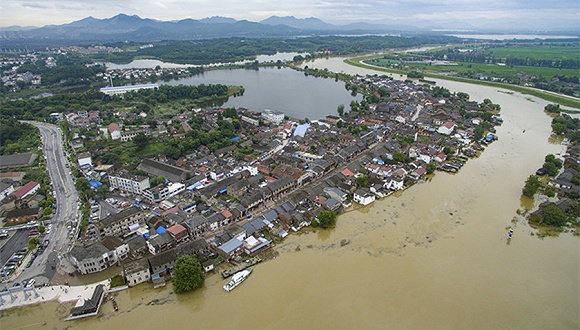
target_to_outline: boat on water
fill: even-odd
[[[247,278],[251,273],[253,269],[253,267],[251,267],[234,274],[232,278],[228,283],[223,286],[224,290],[228,291],[228,292],[232,290]]]

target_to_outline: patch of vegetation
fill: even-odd
[[[39,130],[35,127],[29,124],[20,122],[13,117],[0,119],[0,155],[7,155],[26,152],[31,150],[35,150],[40,144]]]
[[[323,210],[325,211],[321,211],[317,218],[317,222],[320,227],[326,229],[334,226],[336,223],[337,214],[333,211],[329,210]]]
[[[125,285],[125,282],[123,276],[119,274],[118,274],[111,277],[110,282],[110,286],[111,288],[120,287]]]
[[[186,254],[181,256],[176,260],[173,277],[173,285],[175,293],[179,294],[194,290],[202,286],[205,280],[205,276],[201,265],[197,258]]]
[[[540,186],[540,183],[538,179],[535,175],[530,175],[526,181],[525,185],[522,191],[523,195],[529,197],[533,197],[534,195],[537,191]]]

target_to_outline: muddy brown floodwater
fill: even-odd
[[[579,239],[567,233],[555,238],[539,239],[523,221],[516,222],[514,238],[508,244],[506,230],[519,208],[523,208],[521,190],[526,177],[540,167],[546,154],[564,152],[563,146],[549,142],[551,120],[543,111],[545,101],[492,88],[452,82],[437,81],[453,91],[465,91],[478,101],[488,98],[502,106],[503,125],[497,128],[498,139],[479,158],[470,160],[456,176],[439,173],[429,182],[418,184],[401,194],[379,201],[366,208],[340,215],[336,229],[290,236],[277,248],[280,257],[258,266],[248,280],[229,294],[222,289],[224,282],[219,275],[208,276],[204,289],[177,297],[170,288],[153,290],[146,284],[116,294],[120,310],[115,313],[109,302],[104,305],[100,317],[72,322],[63,322],[71,306],[49,303],[5,312],[0,321],[1,329],[41,328],[52,329],[335,329],[579,329]],[[361,69],[343,66],[333,69],[348,72]],[[332,67],[332,61],[321,61],[312,65]],[[342,246],[344,238],[351,242]]]

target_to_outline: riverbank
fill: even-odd
[[[513,91],[538,97],[550,102],[558,103],[564,106],[580,109],[580,99],[534,88],[503,83],[465,78],[448,75],[437,74],[429,72],[424,74],[425,77],[442,79],[459,82],[485,86],[496,87],[512,90]],[[345,63],[362,68],[384,72],[404,75],[408,72],[401,70],[391,69],[367,64],[362,62],[365,60],[372,59],[378,55],[368,55],[368,56],[348,58],[344,60]]]
[[[16,289],[12,289],[10,293],[3,291],[0,297],[0,311],[4,311],[10,309],[52,301],[55,301],[59,303],[66,303],[75,302],[81,299],[88,300],[91,298],[96,286],[103,284],[106,291],[109,287],[109,280],[102,281],[90,284],[77,286],[64,285],[52,286],[45,286],[37,288]]]

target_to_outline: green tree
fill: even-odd
[[[427,174],[432,174],[436,170],[436,166],[435,163],[429,163],[427,166],[426,171],[427,169]]]
[[[78,192],[81,199],[85,200],[85,201],[94,196],[94,192],[91,189],[91,187],[89,181],[85,178],[78,178],[75,183],[75,186]]]
[[[160,176],[158,176],[151,179],[150,180],[150,186],[153,187],[158,186],[156,185],[163,184],[165,182],[165,178]]]
[[[470,95],[466,93],[462,92],[459,92],[456,94],[458,98],[464,101],[468,101],[470,97]]]
[[[47,217],[51,215],[52,213],[52,208],[44,208],[42,211],[42,215],[43,217]],[[40,233],[40,230],[39,231]]]
[[[546,196],[551,197],[555,197],[555,193],[556,193],[554,188],[550,187],[546,187],[548,188],[545,188],[544,193]]]
[[[357,176],[356,181],[357,185],[361,187],[368,187],[368,176],[366,175],[362,175],[358,177]]]
[[[46,229],[44,225],[40,224],[37,228],[38,231],[40,235],[44,235]]]
[[[103,184],[96,189],[96,194],[102,198],[105,198],[107,194],[109,191],[109,187],[107,184]]]
[[[558,104],[549,104],[545,106],[545,110],[550,113],[560,113],[560,105]]]
[[[337,108],[337,112],[341,118],[344,114],[344,110],[345,108],[344,104],[340,104]]]
[[[40,243],[38,237],[31,237],[28,242],[28,250],[31,251],[35,249]]]
[[[533,197],[540,185],[540,183],[538,179],[535,175],[530,175],[526,181],[525,185],[522,192],[525,196],[529,197]]]
[[[181,256],[176,260],[173,279],[173,284],[175,293],[182,293],[196,289],[204,284],[204,273],[200,263],[195,257],[186,254]]]
[[[395,151],[392,156],[393,156],[393,160],[403,163],[408,163],[412,160],[411,157],[410,157],[399,151]]]
[[[475,128],[474,133],[474,140],[479,140],[483,138],[483,134],[485,133],[485,130],[482,125],[479,125]]]
[[[317,221],[319,226],[326,229],[327,228],[333,227],[335,225],[337,216],[335,212],[330,210],[323,210],[325,211],[321,211],[317,218],[319,220]]]
[[[553,164],[555,163],[548,162],[543,165],[543,167],[544,169],[549,176],[556,176],[558,172],[558,168]]]
[[[566,215],[561,209],[554,205],[547,205],[543,210],[544,222],[549,225],[556,226],[561,226],[565,224],[566,219]]]
[[[148,145],[149,141],[149,137],[147,136],[142,132],[140,132],[132,140],[135,145],[138,149],[142,149],[146,147]]]

